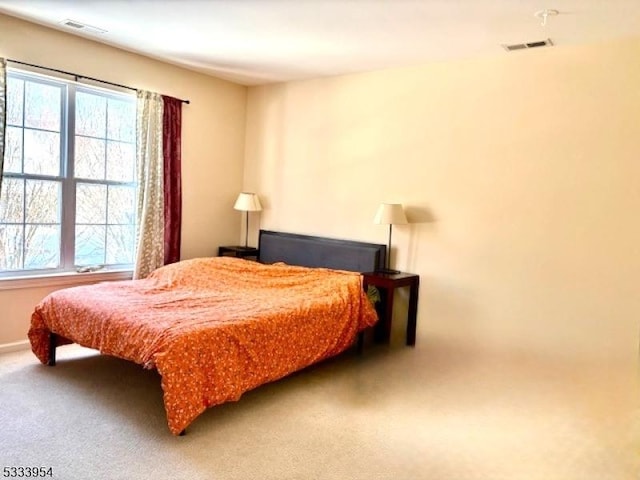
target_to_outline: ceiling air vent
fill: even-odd
[[[507,45],[503,45],[503,48],[508,51],[512,51],[519,50],[534,48],[549,46],[553,46],[553,42],[549,39],[533,42]]]
[[[107,30],[101,29],[97,27],[92,26],[73,20],[67,19],[59,22],[60,25],[68,27],[75,30],[80,31],[87,33],[102,34],[107,33]]]

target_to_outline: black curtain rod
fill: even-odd
[[[55,72],[66,75],[72,76],[78,79],[84,79],[106,84],[118,87],[135,91],[138,91],[138,89],[124,85],[119,84],[86,76],[74,73],[52,68],[42,66],[11,59],[7,59],[8,62],[16,63],[22,65]],[[190,104],[190,100],[177,99],[184,103]]]

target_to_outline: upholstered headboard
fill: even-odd
[[[378,244],[288,233],[260,230],[259,243],[259,255],[258,260],[263,263],[284,262],[288,264],[311,267],[321,267],[360,272],[368,272],[377,270],[384,265],[386,252],[386,245]]]

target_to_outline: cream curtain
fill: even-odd
[[[134,279],[143,278],[157,268],[164,264],[164,219],[163,152],[163,100],[160,94],[144,91],[138,91],[137,98],[137,166],[138,171],[137,238],[136,260],[134,270]]]
[[[2,190],[2,178],[4,162],[5,141],[6,119],[6,89],[7,85],[6,76],[6,58],[0,58],[0,195]]]

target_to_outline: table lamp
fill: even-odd
[[[394,224],[407,224],[408,222],[404,212],[402,204],[381,203],[377,211],[374,220],[375,224],[389,225],[389,233],[385,268],[382,273],[398,274],[401,271],[390,269],[391,261],[390,262],[391,251],[392,228]]]
[[[248,238],[249,216],[249,212],[254,211],[261,211],[262,207],[259,198],[257,194],[249,192],[243,192],[239,194],[233,208],[237,210],[245,212],[246,221],[245,224],[245,243],[244,248],[248,248]]]

